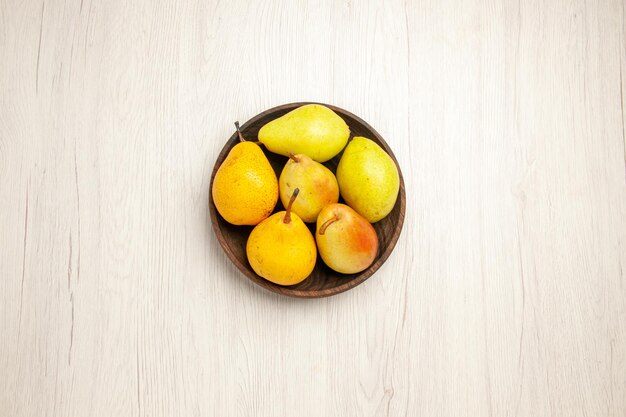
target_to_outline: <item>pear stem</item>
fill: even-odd
[[[324,235],[327,228],[333,223],[339,220],[339,218],[335,213],[334,216],[322,224],[321,228],[320,226],[319,233],[320,235]]]
[[[243,136],[240,129],[239,122],[237,121],[233,124],[235,124],[236,128],[239,138],[240,142],[244,142],[246,141]]]
[[[300,158],[296,156],[293,152],[289,152],[289,158],[295,162],[297,163],[300,162]]]
[[[295,200],[299,193],[299,188],[295,188],[293,192],[289,202],[286,208],[286,213],[284,217],[283,222],[288,225],[291,221],[291,212],[292,206]]]

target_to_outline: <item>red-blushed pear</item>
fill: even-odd
[[[294,155],[290,152],[290,157],[282,171],[279,180],[279,190],[281,201],[286,207],[294,189],[298,188],[300,192],[297,199],[294,203],[292,209],[304,222],[311,223],[315,222],[319,213],[326,204],[337,203],[339,196],[339,190],[337,181],[333,173],[326,167],[303,154]]]
[[[325,264],[335,271],[346,274],[358,273],[369,267],[373,262],[377,254],[379,245],[375,229],[368,221],[347,205],[338,203],[328,205],[322,209],[317,219],[316,240],[320,255]]]

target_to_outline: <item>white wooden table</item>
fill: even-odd
[[[0,0],[0,416],[626,416],[626,200],[625,123],[626,43],[623,1],[340,1],[181,1]],[[235,120],[244,121],[268,107],[295,101],[321,101],[343,107],[370,122],[395,150],[407,183],[407,218],[397,249],[379,272],[358,288],[330,299],[302,300],[282,298],[253,285],[228,262],[212,233],[207,208],[210,172]]]

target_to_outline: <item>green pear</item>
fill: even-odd
[[[258,139],[269,151],[286,156],[291,152],[298,154],[306,154],[314,160],[320,162],[324,162],[334,157],[345,147],[350,134],[349,127],[342,118],[329,108],[318,104],[310,104],[299,107],[288,113],[263,125],[258,134]]]
[[[288,161],[282,171],[279,180],[279,192],[282,203],[286,207],[295,188],[300,189],[299,197],[293,204],[292,211],[300,217],[305,222],[315,222],[319,213],[325,205],[338,202],[339,192],[337,181],[334,174],[326,167],[303,154],[294,155],[292,152]]]
[[[398,195],[400,182],[397,166],[390,156],[377,144],[371,140],[363,137],[354,137],[345,149],[338,166],[336,174],[341,195],[349,206],[372,223],[376,222],[384,218],[392,211]]]

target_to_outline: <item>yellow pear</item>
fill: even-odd
[[[321,258],[329,267],[338,272],[348,274],[360,272],[366,269],[373,263],[378,251],[378,238],[375,230],[369,222],[355,211],[346,205],[342,204],[329,204],[318,215],[316,234],[316,240]]]
[[[252,231],[247,241],[246,250],[248,260],[254,271],[260,276],[274,283],[281,285],[295,285],[308,277],[315,267],[317,252],[315,241],[311,233],[299,216],[291,211],[293,203],[300,191],[296,188],[285,211],[278,212],[258,224]]]
[[[239,124],[235,123],[241,141],[233,147],[217,171],[212,185],[212,196],[216,207],[221,216],[228,222],[235,225],[255,225],[268,217],[272,212],[278,200],[278,185],[275,172],[258,144],[245,141],[239,129]]]
[[[282,203],[286,207],[295,188],[301,190],[297,199],[293,204],[292,209],[304,222],[315,222],[319,213],[325,205],[338,202],[339,190],[336,178],[332,172],[323,165],[302,154],[295,155],[290,152],[290,158],[283,169],[279,178],[279,193]]]
[[[390,156],[377,144],[372,140],[362,137],[354,137],[347,146],[339,162],[336,174],[341,195],[347,204],[371,223],[375,223],[388,215],[394,207],[398,195],[400,182],[397,166]]]
[[[350,134],[349,127],[342,118],[329,108],[318,104],[309,104],[297,108],[263,126],[258,133],[258,139],[272,152],[286,156],[291,152],[298,154],[306,154],[314,160],[320,162],[324,162],[334,157],[345,147]]]

